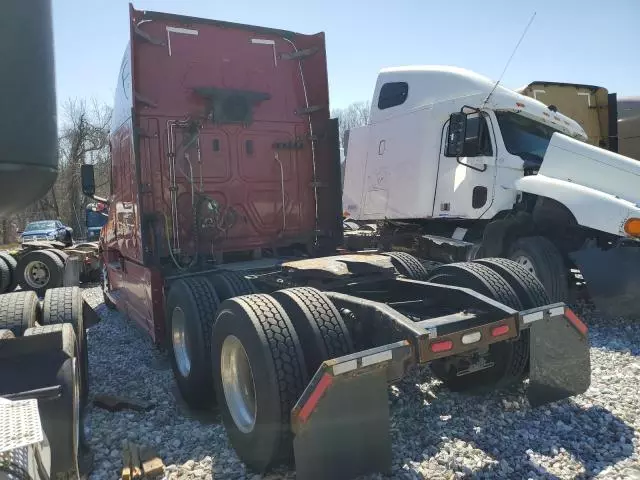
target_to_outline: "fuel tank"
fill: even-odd
[[[0,18],[0,62],[2,73],[0,77],[0,183],[0,216],[15,212],[43,196],[53,184],[57,175],[58,157],[56,103],[51,0],[3,0]]]

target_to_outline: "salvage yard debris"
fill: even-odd
[[[164,472],[164,465],[162,461],[154,450],[148,447],[139,445],[126,440],[123,443],[123,466],[121,476],[121,480],[143,479],[152,479],[161,476]]]
[[[154,405],[151,403],[139,399],[135,399],[119,396],[101,394],[95,396],[93,402],[95,406],[105,409],[111,412],[115,412],[127,409],[141,412],[145,412],[153,409]]]

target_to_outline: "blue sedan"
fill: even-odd
[[[26,227],[20,238],[22,243],[33,241],[58,241],[63,242],[66,246],[70,246],[74,243],[72,239],[73,231],[71,228],[66,226],[58,220],[45,220],[41,221],[30,222]]]

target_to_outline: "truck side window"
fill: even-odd
[[[493,154],[489,130],[485,117],[476,116],[474,117],[468,117],[467,121],[465,141],[462,157],[492,156]],[[478,144],[478,134],[480,137],[480,141]],[[447,133],[447,139],[450,137]]]
[[[408,84],[405,82],[390,82],[382,85],[379,96],[378,103],[378,108],[381,110],[389,108],[403,104],[406,100],[408,95]]]

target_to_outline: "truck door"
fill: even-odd
[[[389,195],[389,187],[391,179],[391,172],[385,160],[389,130],[387,122],[381,122],[370,126],[369,145],[365,169],[365,178],[363,192],[363,197],[361,201],[364,218],[379,219],[385,217]]]
[[[450,157],[445,154],[448,140],[448,121],[443,130],[440,152],[433,216],[477,219],[482,217],[483,213],[488,210],[492,203],[495,189],[496,167],[495,154],[496,150],[495,141],[491,120],[486,114],[481,117],[477,114],[468,116],[464,150],[465,156],[457,157]]]

